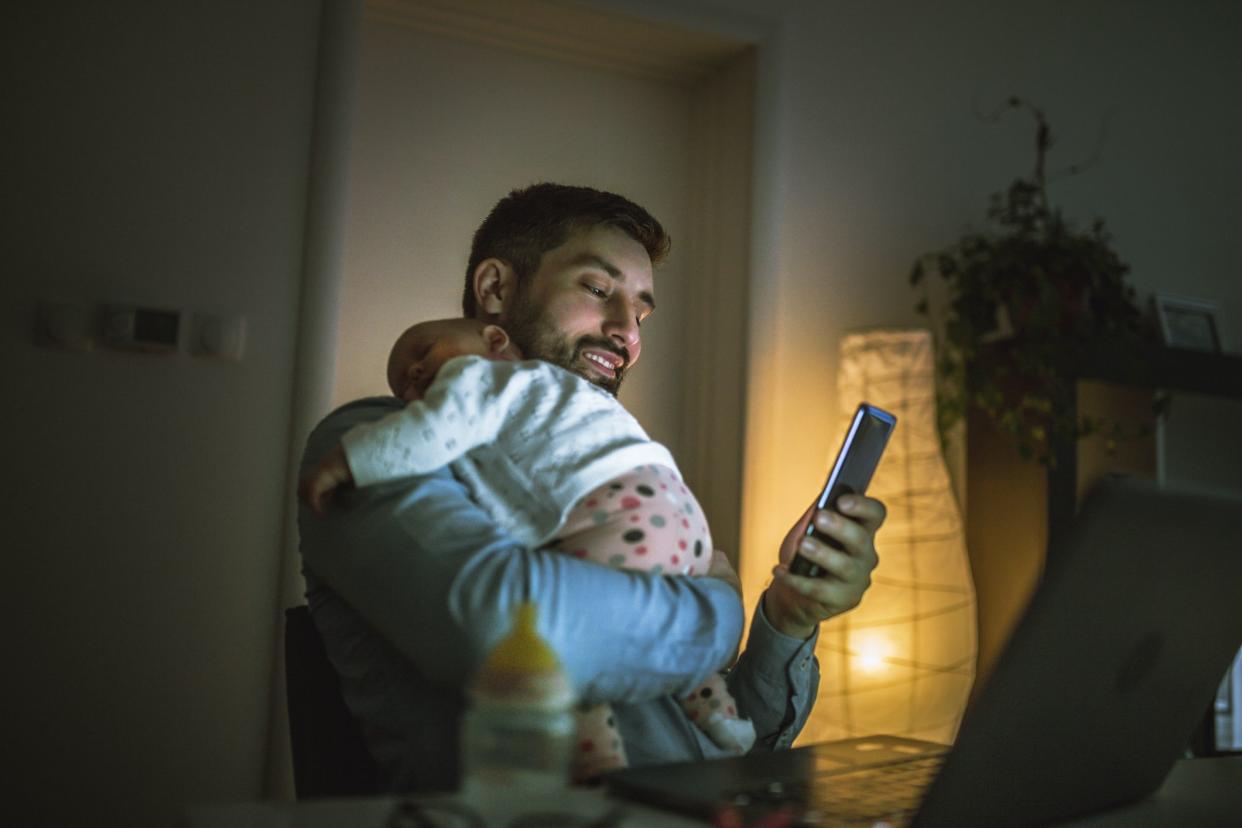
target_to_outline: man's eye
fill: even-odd
[[[592,294],[600,298],[606,298],[607,295],[606,291],[593,285],[588,284],[583,286]]]

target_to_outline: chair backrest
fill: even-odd
[[[322,639],[311,618],[308,607],[303,605],[286,609],[285,644],[287,697],[295,788],[298,799],[374,794],[382,791],[379,769],[366,748],[359,725],[348,709],[340,692],[339,678],[329,660]]]

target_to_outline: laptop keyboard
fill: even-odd
[[[757,788],[734,793],[731,803],[743,811],[769,811],[781,808],[793,808],[803,825],[905,825],[911,820],[944,760],[943,754],[819,777],[811,784],[804,782],[770,782]]]

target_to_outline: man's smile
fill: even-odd
[[[589,349],[580,352],[589,366],[603,376],[609,379],[614,379],[625,363],[624,357],[611,352],[599,349]]]

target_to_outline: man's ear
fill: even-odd
[[[483,327],[482,331],[482,335],[490,353],[498,356],[503,355],[510,345],[510,339],[506,331],[498,325],[488,324]]]
[[[510,304],[517,290],[517,274],[509,263],[497,258],[489,258],[480,262],[476,267],[472,276],[475,299],[480,313],[490,317],[498,317]]]

